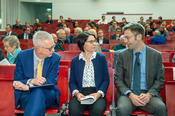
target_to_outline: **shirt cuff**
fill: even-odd
[[[34,85],[30,83],[29,82],[33,79],[29,79],[27,82],[27,85],[29,85],[29,87],[33,87]]]
[[[73,97],[75,93],[80,91],[77,90],[77,89],[73,91],[72,93]]]
[[[100,97],[104,97],[104,92],[100,90],[97,92],[101,93],[102,96]]]
[[[126,95],[131,92],[133,91],[130,90],[125,91],[123,94]]]

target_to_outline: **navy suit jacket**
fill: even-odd
[[[17,59],[14,75],[14,81],[20,81],[25,84],[26,84],[28,80],[34,78],[34,49],[27,49],[29,50],[25,50],[19,53]],[[54,89],[56,92],[57,103],[59,103],[59,97],[60,93],[57,86],[57,79],[59,70],[59,66],[60,58],[61,58],[57,53],[53,52],[53,55],[51,57],[45,58],[43,66],[42,76],[46,78],[46,84],[54,84]],[[24,91],[15,90],[15,106],[16,108],[19,103],[19,101],[21,94]]]
[[[96,89],[97,91],[100,90],[104,92],[104,96],[106,93],[108,88],[109,82],[109,76],[108,67],[105,55],[100,53],[97,53],[96,56],[96,58],[92,60],[92,61],[94,68],[94,72]],[[69,85],[71,92],[71,94],[74,90],[78,89],[81,93],[82,87],[83,74],[85,65],[85,61],[81,59],[79,61],[79,56],[80,55],[76,56],[72,59],[71,65],[71,69]]]

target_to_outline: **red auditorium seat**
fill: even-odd
[[[174,98],[175,94],[174,89],[175,91],[175,81],[170,81],[166,83],[166,105],[168,109],[168,116],[174,116],[175,114],[175,109],[174,111],[175,106],[175,102]]]
[[[80,51],[80,50],[77,44],[69,44],[69,51]]]
[[[14,105],[14,92],[12,84],[13,80],[14,75],[13,77],[15,66],[16,65],[0,65],[0,93],[1,91],[0,98],[0,116],[15,116],[14,109],[15,108]]]

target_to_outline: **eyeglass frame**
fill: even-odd
[[[42,48],[48,49],[51,53],[52,49],[54,49],[56,45],[55,44],[49,48],[42,47],[40,46]]]

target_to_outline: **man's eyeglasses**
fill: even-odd
[[[91,43],[89,44],[97,43],[97,41],[95,40],[91,40],[89,41],[85,41]]]
[[[55,43],[52,47],[48,48],[43,47],[41,48],[48,49],[51,53],[52,49],[56,48],[55,47]]]

